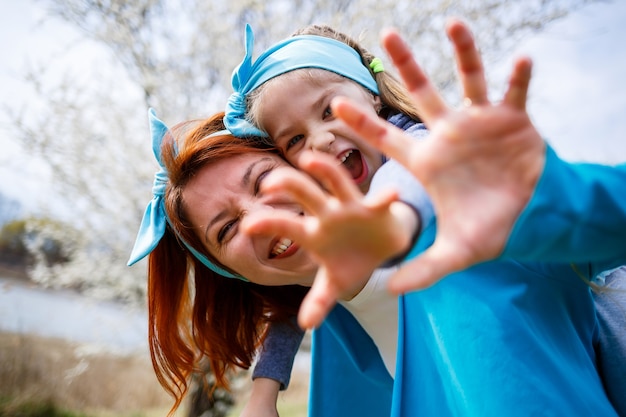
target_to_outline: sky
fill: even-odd
[[[490,70],[489,77],[502,78],[510,67],[512,57],[521,54],[529,55],[534,62],[528,108],[531,117],[541,133],[565,159],[609,163],[626,162],[626,56],[624,42],[626,38],[626,2],[614,0],[587,6],[563,19],[552,24],[544,31],[523,41],[508,58]],[[57,61],[80,56],[80,61],[72,60],[72,66],[88,65],[97,59],[97,52],[87,47],[74,47],[71,54],[66,53],[68,39],[75,39],[76,33],[57,21],[42,22],[43,12],[33,0],[18,1],[0,0],[0,49],[2,53],[0,64],[0,106],[16,106],[30,99],[18,75],[25,65],[51,59]],[[48,185],[36,177],[45,177],[45,173],[32,158],[20,150],[6,125],[4,114],[0,113],[0,193],[21,201],[26,210],[35,210],[41,205],[50,206],[49,194],[44,193]]]
[[[614,1],[591,5],[552,25],[544,32],[522,43],[512,55],[525,54],[531,57],[534,63],[528,107],[530,115],[544,137],[565,159],[610,163],[626,162],[626,43],[626,2]]]

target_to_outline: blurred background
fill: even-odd
[[[535,64],[529,99],[529,113],[545,137],[565,159],[609,163],[626,162],[626,26],[626,2],[591,0],[424,0],[418,1],[396,0],[233,0],[226,2],[204,0],[28,0],[20,1],[0,0],[0,227],[0,416],[72,414],[126,416],[165,415],[172,403],[155,380],[148,355],[145,298],[145,261],[128,269],[126,264],[144,208],[151,197],[152,180],[156,167],[151,153],[147,119],[147,107],[154,107],[167,125],[221,111],[230,91],[230,74],[242,57],[244,25],[250,22],[256,34],[255,54],[309,23],[327,23],[358,39],[392,68],[378,46],[378,34],[382,28],[393,26],[410,42],[417,58],[453,105],[457,103],[458,93],[450,47],[442,30],[447,16],[461,17],[471,25],[484,56],[493,98],[500,97],[514,56],[531,55]],[[281,416],[306,415],[308,360],[305,346],[298,360],[291,386],[280,398]],[[233,394],[222,393],[222,407],[198,410],[188,403],[178,414],[214,416],[237,415],[249,387],[249,375],[238,375]]]

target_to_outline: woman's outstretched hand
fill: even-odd
[[[432,199],[437,217],[437,235],[434,244],[416,259],[402,267],[390,281],[390,290],[395,293],[428,287],[449,273],[463,269],[480,262],[496,258],[504,248],[515,221],[529,200],[541,174],[545,163],[545,144],[529,119],[525,106],[531,71],[531,61],[525,57],[515,62],[507,90],[501,102],[493,103],[489,101],[482,62],[469,29],[461,21],[455,20],[448,24],[447,33],[454,46],[458,71],[464,95],[464,105],[460,108],[449,107],[412,57],[410,50],[396,32],[388,31],[383,36],[383,45],[399,72],[431,134],[426,140],[416,141],[381,119],[371,117],[356,104],[342,98],[334,100],[333,112],[366,140],[405,166],[422,182]]]

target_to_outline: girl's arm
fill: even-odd
[[[260,350],[252,376],[253,382],[250,396],[240,416],[242,417],[265,416],[271,417],[278,416],[276,405],[279,391],[287,389],[289,383],[295,357],[305,333],[297,327],[295,316],[290,322],[274,322],[269,325],[268,333]]]
[[[284,390],[288,387],[295,357],[298,351],[305,333],[298,326],[295,315],[289,322],[274,322],[270,324],[267,335],[259,352],[256,364],[251,379],[264,378],[272,379],[278,382],[280,390]]]
[[[253,380],[252,389],[248,400],[239,417],[278,417],[277,404],[278,395],[281,385],[277,380],[266,378],[258,378]]]

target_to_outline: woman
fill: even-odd
[[[178,125],[170,131],[151,111],[150,116],[154,154],[163,169],[157,174],[153,191],[155,196],[147,209],[129,265],[149,254],[148,283],[150,349],[158,379],[175,398],[174,410],[180,403],[188,387],[188,379],[192,372],[200,370],[202,359],[209,360],[219,385],[227,386],[227,372],[234,367],[248,368],[264,336],[267,322],[289,322],[317,271],[317,264],[293,242],[280,238],[248,239],[237,233],[238,210],[257,211],[272,208],[299,216],[303,211],[283,195],[257,195],[262,181],[273,168],[289,166],[273,150],[257,143],[235,138],[223,130],[221,114],[203,122]],[[310,403],[313,415],[342,415],[346,408],[366,416],[388,415],[390,409],[392,381],[371,338],[345,309],[337,308],[316,334],[313,345],[314,369],[323,362],[348,379],[350,374],[356,377],[341,390]],[[397,241],[406,247],[411,237],[404,220],[396,221],[396,232],[406,237]],[[345,344],[359,352],[347,356]],[[326,403],[330,397],[338,399],[337,403]],[[371,393],[364,401],[358,394]],[[390,319],[397,317],[395,308],[390,314]],[[200,230],[191,219],[201,223]],[[322,403],[323,409],[314,411]]]

